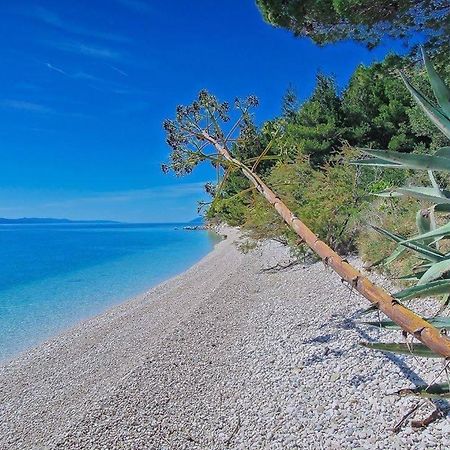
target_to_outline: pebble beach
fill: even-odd
[[[289,251],[277,242],[266,242],[246,254],[239,251],[236,244],[240,237],[238,230],[227,228],[221,231],[227,237],[217,244],[214,250],[186,272],[161,284],[144,294],[74,327],[0,366],[0,450],[101,449],[412,449],[450,449],[450,420],[445,416],[424,429],[415,430],[407,420],[397,433],[392,429],[419,400],[392,394],[401,389],[432,381],[443,368],[434,360],[416,360],[410,356],[399,356],[370,351],[358,344],[362,341],[389,340],[393,336],[361,324],[360,312],[369,305],[320,262],[298,264],[283,270],[266,270],[271,267],[289,262]],[[417,411],[416,418],[426,417],[432,410],[426,404]],[[380,275],[370,275],[377,283],[388,284]]]

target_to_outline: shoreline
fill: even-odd
[[[357,320],[357,312],[368,306],[319,263],[301,265],[273,273],[261,271],[289,258],[286,249],[271,241],[246,254],[240,253],[233,243],[239,235],[235,229],[226,229],[228,238],[218,242],[211,252],[185,272],[158,285],[143,295],[118,305],[0,366],[0,449],[125,449],[320,448],[413,448],[420,443],[431,449],[450,445],[450,422],[445,418],[419,434],[407,426],[397,435],[388,431],[414,403],[414,399],[389,396],[385,394],[418,382],[424,374],[433,375],[432,363],[425,362],[421,373],[416,373],[417,363],[409,357],[394,357],[368,351],[357,344],[361,340],[379,339],[381,332],[361,327]]]
[[[74,378],[71,370],[76,364],[73,358],[80,358],[84,368],[91,367],[86,374],[86,384],[91,385],[97,393],[106,392],[117,381],[117,377],[122,377],[135,367],[140,365],[146,356],[144,352],[127,353],[128,350],[133,350],[137,343],[133,335],[136,331],[137,325],[133,326],[133,321],[140,312],[153,317],[147,321],[162,332],[158,338],[158,342],[170,328],[159,323],[162,319],[173,328],[180,319],[170,299],[179,300],[178,291],[188,284],[197,283],[204,286],[203,277],[206,267],[219,258],[224,258],[230,249],[228,234],[237,235],[236,230],[227,229],[227,235],[217,232],[223,238],[215,243],[211,251],[185,271],[160,283],[141,294],[108,308],[104,312],[76,323],[71,327],[35,346],[27,349],[7,360],[0,362],[0,439],[0,448],[22,449],[29,448],[38,448],[47,449],[46,420],[43,420],[37,434],[30,434],[27,429],[26,418],[22,423],[18,423],[19,429],[12,433],[8,426],[8,420],[15,420],[16,413],[7,406],[13,402],[23,403],[21,396],[29,394],[29,385],[33,384],[44,390],[43,396],[50,400],[53,395],[53,390],[64,391],[67,387],[66,380]],[[130,328],[127,332],[127,348],[117,349],[109,339],[114,333],[114,324],[122,321],[126,319]],[[90,389],[88,388],[82,392],[69,388],[65,394],[73,394],[72,398],[77,404],[81,400],[78,394],[86,394]],[[42,407],[42,412],[47,411],[51,403],[37,405],[34,398],[24,399],[34,406]],[[94,373],[92,367],[96,366],[97,350],[104,358],[96,368],[99,373]],[[60,371],[52,369],[52,365],[58,365],[58,360],[64,360]],[[125,364],[118,360],[117,356],[128,359]],[[47,377],[51,380],[52,385],[45,386]],[[106,373],[113,368],[118,371],[111,374]],[[157,343],[156,337],[152,343],[153,350]],[[198,302],[192,302],[189,307],[194,308]],[[36,419],[37,413],[31,410],[31,415]],[[87,357],[82,355],[86,351],[92,353]],[[51,416],[61,415],[54,410]],[[58,407],[67,408],[58,401]],[[9,393],[8,381],[13,388]],[[145,323],[147,317],[141,318],[141,322]],[[151,334],[146,329],[146,338]],[[212,289],[205,289],[205,295]],[[93,364],[88,364],[89,356]],[[141,336],[141,341],[146,340]]]
[[[64,272],[33,279],[21,289],[21,284],[8,287],[0,302],[8,307],[9,294],[12,298],[11,312],[18,302],[18,319],[7,312],[6,317],[0,317],[0,328],[4,325],[7,332],[0,338],[0,367],[38,346],[119,305],[143,296],[159,285],[187,271],[214,250],[216,244],[221,240],[220,235],[212,230],[202,232],[201,242],[197,249],[193,248],[189,255],[174,255],[176,259],[167,264],[163,260],[162,269],[157,262],[152,266],[154,261],[159,261],[156,257],[143,259],[144,252],[94,262],[88,265]],[[34,299],[30,310],[20,304],[21,295],[28,299]],[[46,315],[35,307],[41,302],[46,309]],[[51,302],[47,298],[53,298],[53,303],[56,310],[52,317]],[[12,328],[8,329],[8,318],[12,320]],[[46,323],[49,316],[54,318],[50,324]],[[151,250],[149,254],[154,253],[159,255],[158,250]],[[112,280],[106,281],[109,275]],[[33,323],[35,313],[37,318]],[[197,239],[193,239],[194,246]],[[183,234],[189,232],[182,230]],[[186,243],[185,248],[190,248]],[[42,263],[45,267],[46,260]]]
[[[119,302],[106,307],[106,309],[90,317],[82,318],[66,328],[62,329],[54,335],[49,336],[37,344],[24,349],[13,355],[4,359],[0,359],[0,374],[3,367],[8,365],[16,360],[25,358],[26,359],[32,354],[41,350],[41,347],[51,346],[53,341],[57,341],[61,337],[75,333],[80,328],[90,327],[91,323],[101,319],[106,315],[113,314],[115,310],[122,309],[135,302],[140,302],[149,296],[152,296],[154,290],[163,290],[166,284],[175,283],[179,277],[189,277],[189,272],[194,269],[212,254],[220,243],[226,239],[226,235],[222,235],[221,232],[214,229],[208,229],[207,231],[217,234],[217,240],[213,245],[210,251],[189,267],[183,271],[159,282],[130,297],[123,299]],[[232,234],[235,231],[231,229]]]

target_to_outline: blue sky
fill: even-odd
[[[402,51],[401,44],[390,42],[370,52],[362,46],[349,42],[319,48],[307,39],[295,39],[286,31],[273,28],[263,22],[253,0],[229,0],[222,2],[211,0],[168,0],[161,2],[150,0],[25,0],[2,5],[0,28],[2,69],[0,73],[0,154],[1,160],[0,217],[66,217],[74,219],[109,219],[135,222],[188,220],[196,216],[196,202],[204,196],[201,186],[213,176],[206,166],[185,179],[164,175],[159,170],[168,153],[161,121],[172,116],[177,104],[190,103],[200,89],[206,88],[224,100],[255,93],[261,100],[256,119],[260,121],[279,115],[283,93],[292,85],[302,99],[311,93],[317,71],[334,75],[340,87],[344,86],[357,64],[380,60],[390,50]]]

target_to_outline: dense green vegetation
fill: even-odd
[[[422,183],[425,178],[419,173],[356,167],[348,163],[354,156],[354,147],[369,147],[404,152],[429,153],[446,144],[446,139],[424,116],[409,94],[397,72],[399,68],[409,65],[408,76],[426,91],[430,89],[422,66],[411,66],[408,60],[395,56],[388,56],[385,60],[368,67],[360,65],[356,70],[345,90],[339,95],[333,79],[323,75],[318,75],[315,89],[310,98],[300,105],[292,91],[288,91],[285,97],[281,115],[263,125],[260,130],[254,130],[251,140],[235,142],[234,153],[237,158],[252,165],[261,152],[267,157],[255,169],[303,221],[321,237],[342,253],[358,248],[368,260],[376,260],[390,250],[389,245],[379,245],[381,241],[369,231],[367,224],[392,225],[391,229],[407,234],[415,229],[415,215],[409,213],[410,209],[401,205],[408,201],[376,198],[373,194],[388,188],[411,182]],[[275,237],[294,242],[295,237],[274,212],[250,187],[245,177],[238,170],[226,175],[226,181],[207,212],[208,218],[227,222],[232,225],[240,225],[256,238]],[[394,203],[402,214],[400,220],[392,215]],[[447,180],[441,177],[439,181],[445,186]]]
[[[448,2],[444,0],[381,0],[377,2],[369,0],[258,0],[256,2],[265,20],[272,25],[288,29],[296,35],[311,37],[316,43],[322,44],[351,38],[364,43],[371,47],[377,44],[385,36],[408,38],[416,32],[420,33],[425,36],[430,47],[438,48],[444,45],[448,48],[448,36],[450,28],[450,7]]]

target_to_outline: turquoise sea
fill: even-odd
[[[8,359],[17,353],[40,342],[83,319],[91,317],[187,269],[211,250],[218,238],[214,233],[203,231],[188,231],[180,229],[183,224],[77,224],[0,225],[0,361]]]

